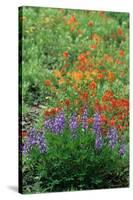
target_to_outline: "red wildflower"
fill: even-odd
[[[85,70],[86,72],[87,67],[84,65],[80,66],[77,66],[77,70],[78,69],[84,72]]]
[[[123,130],[123,126],[119,124],[116,126],[118,130]]]
[[[89,84],[89,88],[91,89],[95,89],[96,87],[96,83],[97,82],[93,81]]]
[[[119,54],[122,58],[125,54],[126,53],[122,50],[121,51],[120,49]]]
[[[68,64],[64,64],[64,67],[67,68],[69,67]]]
[[[93,123],[93,118],[88,118],[88,123],[91,124]]]
[[[97,75],[97,79],[100,80],[105,76],[101,73],[100,73],[98,74]]]
[[[107,120],[106,116],[105,115],[101,115],[100,118],[101,122],[106,122]]]
[[[44,113],[45,117],[52,116],[59,112],[60,110],[61,112],[61,108],[57,107],[58,108],[51,108],[45,111]]]
[[[121,63],[121,62],[118,58],[116,61],[116,64],[120,65]]]
[[[44,84],[47,86],[51,86],[51,81],[48,79],[44,81]]]
[[[63,54],[63,56],[67,58],[69,55],[69,54],[66,50]]]
[[[115,121],[116,120],[112,119],[108,122],[109,126],[114,126],[115,125]]]
[[[102,95],[102,100],[105,101],[107,101],[112,100],[113,96],[113,95],[112,91],[107,90],[107,92],[106,90],[103,96]]]
[[[121,27],[120,26],[117,30],[117,33],[120,37],[123,33],[123,31]]]
[[[79,29],[78,30],[78,34],[83,34],[83,31]]]
[[[50,116],[50,112],[48,110],[44,112],[45,117],[46,117]]]
[[[89,21],[88,24],[89,27],[91,27],[95,24],[94,23],[93,21]]]
[[[117,103],[115,99],[113,97],[110,101],[112,105],[112,107],[116,107],[116,103]]]
[[[84,93],[80,95],[80,99],[84,101],[87,101],[88,97],[88,92],[84,92]]]
[[[68,21],[68,24],[72,24],[72,23],[76,22],[76,19],[74,15],[73,16],[72,15]]]
[[[108,54],[104,54],[104,56],[103,56],[105,61],[110,62],[108,63],[113,63],[113,59],[112,56],[111,56]]]
[[[90,55],[90,51],[86,51],[86,56],[89,56]]]
[[[64,102],[66,106],[69,106],[70,104],[70,100],[68,99],[66,99],[65,102]]]
[[[28,133],[26,131],[22,131],[21,134],[22,137],[27,137]]]
[[[114,81],[115,80],[115,76],[113,72],[108,72],[108,78],[107,76],[108,81]]]
[[[78,59],[80,62],[84,62],[86,59],[85,55],[84,54],[80,54],[78,57]]]
[[[92,44],[91,46],[90,44],[90,49],[93,50],[94,50],[98,47],[97,46],[96,44]]]

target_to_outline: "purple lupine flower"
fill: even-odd
[[[77,116],[75,112],[71,117],[69,121],[69,127],[72,133],[74,133],[76,130],[78,126]]]
[[[28,137],[24,143],[22,148],[22,152],[25,154],[29,152],[32,148],[33,144],[34,146],[36,142],[35,143],[36,139],[36,130],[33,128],[32,130],[28,132]]]
[[[118,142],[118,138],[117,129],[115,127],[111,127],[110,129],[109,127],[107,138],[108,136],[109,142],[109,146],[113,149],[117,143]]]
[[[43,132],[42,131],[38,133],[36,137],[36,144],[38,144],[39,148],[41,153],[43,153],[47,151],[47,147],[45,142],[45,138]]]
[[[82,123],[82,127],[85,131],[88,127],[88,115],[87,108],[85,106],[83,114],[81,118]]]
[[[45,120],[45,125],[44,125],[46,129],[47,129],[56,134],[61,133],[62,133],[65,126],[65,117],[63,112],[59,112],[61,113],[58,113],[55,117]]]
[[[95,148],[97,149],[101,149],[103,145],[103,143],[102,136],[99,134],[96,135],[95,144]]]
[[[101,120],[100,115],[97,111],[94,115],[93,120],[93,129],[96,137],[95,140],[95,148],[97,149],[101,149],[103,145],[103,142],[101,132],[101,127],[102,123]]]
[[[41,153],[47,152],[45,151],[47,150],[46,145],[44,135],[42,131],[41,132],[37,132],[35,129],[31,129],[33,130],[29,131],[27,140],[25,141],[22,148],[22,152],[25,154],[29,152],[34,146],[38,146],[40,150]]]
[[[25,156],[30,150],[30,147],[26,141],[22,146],[21,153],[22,151]]]
[[[77,137],[76,133],[77,127],[78,129],[78,125],[77,114],[75,113],[74,112],[69,121],[69,127],[72,134],[72,137],[73,139]]]
[[[50,118],[46,120],[45,119],[44,127],[49,130],[51,131],[53,127],[54,123],[54,118]]]
[[[101,134],[101,125],[102,123],[101,122],[100,115],[97,111],[94,115],[93,120],[93,129],[95,134],[97,135]]]
[[[52,129],[53,132],[57,134],[60,133],[62,133],[65,125],[65,117],[63,112],[61,112],[55,117]]]
[[[120,146],[119,153],[120,156],[123,156],[125,154],[126,150],[126,146],[123,142]]]
[[[28,136],[28,140],[29,146],[35,145],[36,143],[36,135],[37,133],[34,127],[30,132],[29,130]]]

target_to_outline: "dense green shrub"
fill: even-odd
[[[128,187],[128,148],[126,155],[121,157],[118,152],[119,146],[118,144],[113,150],[107,145],[107,141],[105,141],[103,148],[99,150],[95,150],[95,137],[94,133],[90,132],[84,133],[84,130],[79,130],[78,133],[77,138],[73,139],[71,133],[67,130],[61,135],[56,135],[49,133],[46,134],[48,150],[47,153],[40,154],[40,153],[37,149],[33,149],[30,153],[23,158],[23,164],[24,168],[23,175],[23,181],[24,186],[23,191],[25,193],[38,192],[61,191],[79,190],[92,189],[109,188],[120,187]]]

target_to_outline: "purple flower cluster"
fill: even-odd
[[[113,149],[117,143],[118,142],[118,138],[117,129],[115,127],[111,127],[110,129],[109,127],[107,138],[108,136],[109,142],[109,146]]]
[[[76,136],[76,130],[78,127],[78,125],[77,116],[75,112],[71,117],[69,121],[69,127],[72,134],[72,137],[75,138]]]
[[[62,133],[64,129],[65,123],[65,117],[63,112],[61,112],[56,115],[56,116],[49,119],[45,120],[45,128],[56,134]]]
[[[71,117],[69,123],[69,127],[71,131],[71,132],[75,132],[78,126],[77,117],[76,113],[74,113]]]
[[[97,111],[94,115],[93,120],[93,130],[96,135],[102,134],[101,133],[101,125],[102,123],[101,122],[100,115]]]
[[[47,151],[46,143],[45,142],[44,133],[42,131],[38,132],[33,128],[30,132],[29,130],[28,137],[24,143],[22,148],[22,152],[25,154],[29,152],[34,146],[38,146],[38,147],[40,151],[40,153],[43,153]]]
[[[120,146],[119,152],[120,156],[123,156],[125,154],[126,150],[126,146],[123,142]]]
[[[100,135],[96,135],[95,146],[96,149],[101,149],[103,145],[103,142],[101,134]]]
[[[95,143],[95,148],[98,149],[102,148],[103,144],[103,142],[101,132],[101,123],[100,114],[99,113],[95,113],[93,119],[93,130],[96,136]]]
[[[46,119],[44,123],[44,127],[49,130],[52,131],[53,130],[54,118],[48,118],[50,119]]]
[[[47,151],[47,147],[45,142],[45,138],[43,132],[41,131],[39,132],[34,129],[33,129],[28,133],[28,137],[24,144],[22,148],[22,151],[24,154],[28,152],[35,146],[37,146],[39,149],[41,153],[43,153]],[[45,125],[44,123],[45,129],[46,129],[55,134],[59,134],[63,133],[65,127],[66,119],[65,121],[65,116],[63,111],[61,111],[55,116],[45,120]],[[102,133],[102,123],[100,113],[96,112],[94,115],[93,120],[93,130],[95,134],[95,149],[99,150],[100,149],[102,148],[104,143]],[[76,113],[73,113],[68,122],[68,127],[71,133],[73,138],[76,138],[77,136],[77,129],[79,125],[78,122],[78,118]],[[109,145],[113,150],[118,141],[118,137],[117,130],[115,127],[110,127],[108,130],[107,137],[109,144]],[[86,130],[88,129],[88,114],[87,109],[85,106],[83,114],[81,118],[81,124],[83,129]],[[119,152],[120,156],[123,156],[125,153],[126,149],[125,142],[122,142],[120,146]]]
[[[88,118],[88,114],[87,109],[85,106],[84,111],[81,119],[82,123],[82,126],[85,131],[88,127],[88,120],[87,122]]]

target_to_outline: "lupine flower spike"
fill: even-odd
[[[119,153],[120,156],[124,156],[124,155],[126,151],[126,146],[123,142],[120,146]]]
[[[84,130],[88,129],[88,115],[87,108],[85,106],[84,111],[81,119],[82,123],[82,126]]]
[[[69,127],[71,131],[73,137],[77,136],[76,135],[76,130],[78,126],[77,117],[76,113],[74,113],[71,117],[69,121]]]
[[[46,143],[45,142],[44,133],[42,131],[38,132],[33,128],[30,132],[29,130],[28,136],[26,140],[23,145],[22,150],[22,151],[25,155],[27,153],[35,146],[39,147],[40,153],[43,153],[47,151]]]
[[[46,129],[47,129],[52,132],[56,134],[59,134],[63,132],[65,124],[65,117],[63,112],[59,112],[61,113],[58,113],[55,117],[45,120],[45,125],[44,125]]]
[[[101,135],[97,135],[96,137],[95,144],[95,148],[97,149],[101,149],[103,145],[102,136]]]
[[[117,143],[118,142],[118,138],[117,129],[114,127],[110,127],[112,128],[109,128],[108,132],[108,136],[107,136],[109,140],[109,146],[113,149]]]
[[[102,134],[101,133],[101,120],[100,115],[97,111],[94,115],[93,120],[93,130],[96,135]]]
[[[101,123],[102,125],[100,115],[99,113],[95,113],[94,115],[93,122],[93,129],[96,136],[95,143],[95,148],[98,149],[102,148],[103,144],[101,132]]]

